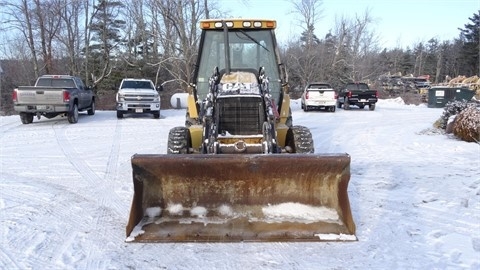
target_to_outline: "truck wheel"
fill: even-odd
[[[311,132],[307,127],[301,126],[292,126],[287,132],[286,141],[285,145],[291,148],[293,153],[314,153],[314,144]]]
[[[92,100],[92,102],[90,108],[90,110],[89,108],[87,112],[88,114],[89,115],[94,115],[95,113],[95,108],[96,110],[95,104],[95,100]]]
[[[329,112],[335,112],[336,111],[336,107],[335,106],[331,106],[330,108],[329,106]]]
[[[153,116],[155,119],[159,119],[160,117],[160,112],[155,112],[154,114],[153,112]]]
[[[72,110],[69,112],[68,113],[68,119],[69,123],[73,124],[78,122],[78,105],[75,103],[74,102]]]
[[[29,124],[33,122],[33,120],[34,114],[30,113],[21,112],[20,114],[21,122],[24,124]]]
[[[369,104],[369,109],[370,111],[374,111],[375,109],[375,104],[371,104],[370,106]]]
[[[170,129],[168,137],[167,155],[168,154],[186,154],[190,153],[191,143],[191,138],[190,131],[188,128],[184,127],[175,127],[171,129]]]
[[[123,113],[121,111],[117,111],[116,114],[117,114],[117,118],[119,119],[123,118]]]

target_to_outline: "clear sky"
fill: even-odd
[[[480,10],[480,0],[323,0],[321,7],[322,11],[320,20],[315,26],[315,34],[321,39],[335,26],[335,22],[342,17],[352,19],[357,15],[362,16],[367,10],[374,21],[370,27],[378,36],[381,47],[392,48],[399,47],[403,48],[410,47],[419,42],[426,42],[433,37],[441,41],[457,38],[460,32],[458,29],[471,22],[468,18]],[[229,11],[229,16],[247,18],[264,18],[277,20],[277,38],[282,42],[299,35],[302,31],[296,19],[299,15],[292,14],[293,6],[291,2],[296,0],[218,0],[223,10]]]

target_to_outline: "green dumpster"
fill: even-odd
[[[436,86],[438,87],[433,87],[428,90],[428,108],[442,108],[449,102],[455,100],[471,100],[474,95],[475,95],[475,91],[471,90],[466,87],[446,87]]]

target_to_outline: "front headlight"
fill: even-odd
[[[153,98],[154,102],[159,102],[160,101],[160,97],[157,93],[155,96],[154,94],[154,100]]]
[[[116,97],[116,101],[118,102],[122,102],[125,101],[125,97],[124,94],[120,93],[117,93]]]

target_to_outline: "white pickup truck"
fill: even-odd
[[[337,95],[333,88],[328,83],[320,82],[313,82],[308,84],[305,88],[301,98],[301,105],[302,109],[306,112],[311,109],[322,109],[326,110],[330,112],[335,112],[335,108],[337,101]]]
[[[153,117],[157,119],[160,117],[160,96],[152,81],[147,79],[142,79],[124,78],[121,83],[116,96],[117,107],[116,105],[117,118],[123,118],[124,114],[142,114],[146,113],[153,114]]]

